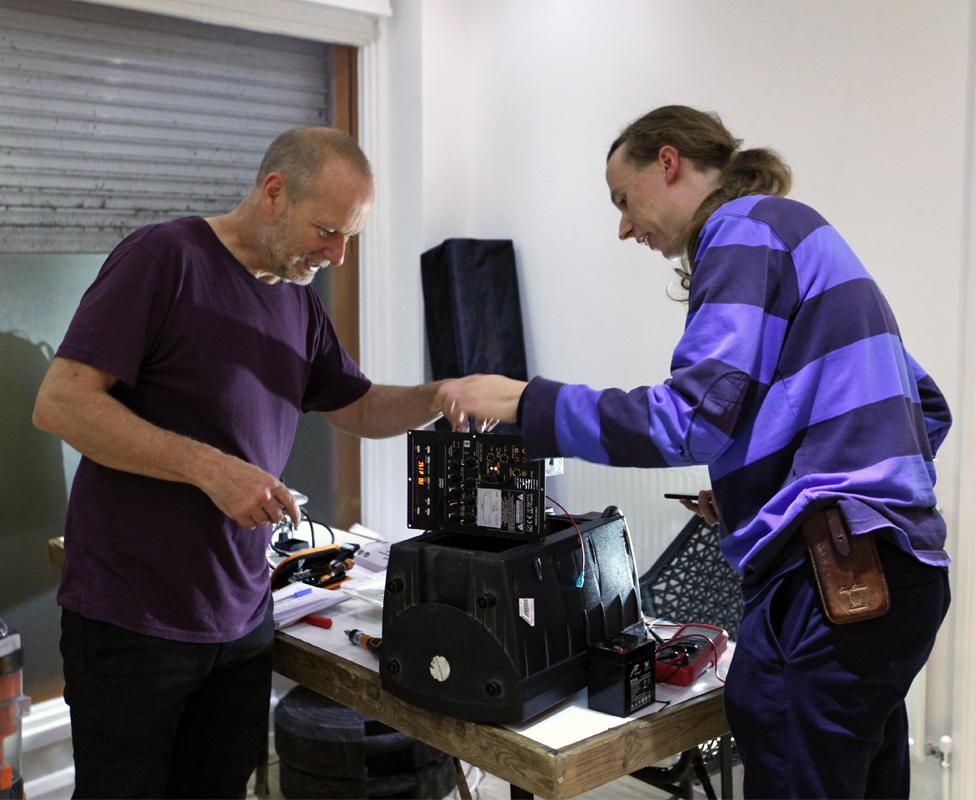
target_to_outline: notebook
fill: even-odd
[[[291,583],[272,593],[274,600],[273,621],[276,629],[292,624],[306,615],[318,612],[344,602],[349,596],[339,591],[321,588],[299,583]]]

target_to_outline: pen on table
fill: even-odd
[[[368,635],[357,629],[352,629],[344,631],[352,644],[367,650],[379,658],[379,653],[382,642],[381,638]]]
[[[309,614],[302,618],[301,621],[319,628],[328,629],[332,628],[332,619],[323,615],[313,614]]]
[[[312,591],[311,587],[305,587],[307,588],[300,589],[291,594],[277,600],[277,602],[281,602],[287,600],[301,597],[310,594]]]

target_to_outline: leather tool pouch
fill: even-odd
[[[801,527],[824,611],[828,619],[835,624],[846,624],[882,616],[890,609],[890,599],[887,583],[879,557],[875,540],[872,534],[850,535],[838,508],[829,508],[812,516]]]

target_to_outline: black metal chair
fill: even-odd
[[[644,614],[652,618],[664,618],[682,623],[697,622],[719,626],[728,632],[730,639],[736,638],[743,607],[740,579],[719,550],[718,526],[710,526],[701,517],[695,516],[685,526],[655,563],[639,580]],[[731,785],[731,767],[737,757],[732,736],[726,736],[702,743],[684,753],[669,767],[648,767],[631,774],[636,778],[672,793],[673,797],[692,799],[692,782],[697,779],[710,800],[716,799],[709,775],[721,770],[723,792],[728,792]]]

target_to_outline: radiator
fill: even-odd
[[[678,501],[664,499],[664,492],[697,494],[698,490],[710,487],[706,467],[663,469],[614,468],[596,465],[573,459],[566,459],[564,475],[547,479],[547,493],[572,513],[599,511],[610,505],[616,505],[626,516],[632,538],[639,575],[649,568],[686,523],[691,515]]]

